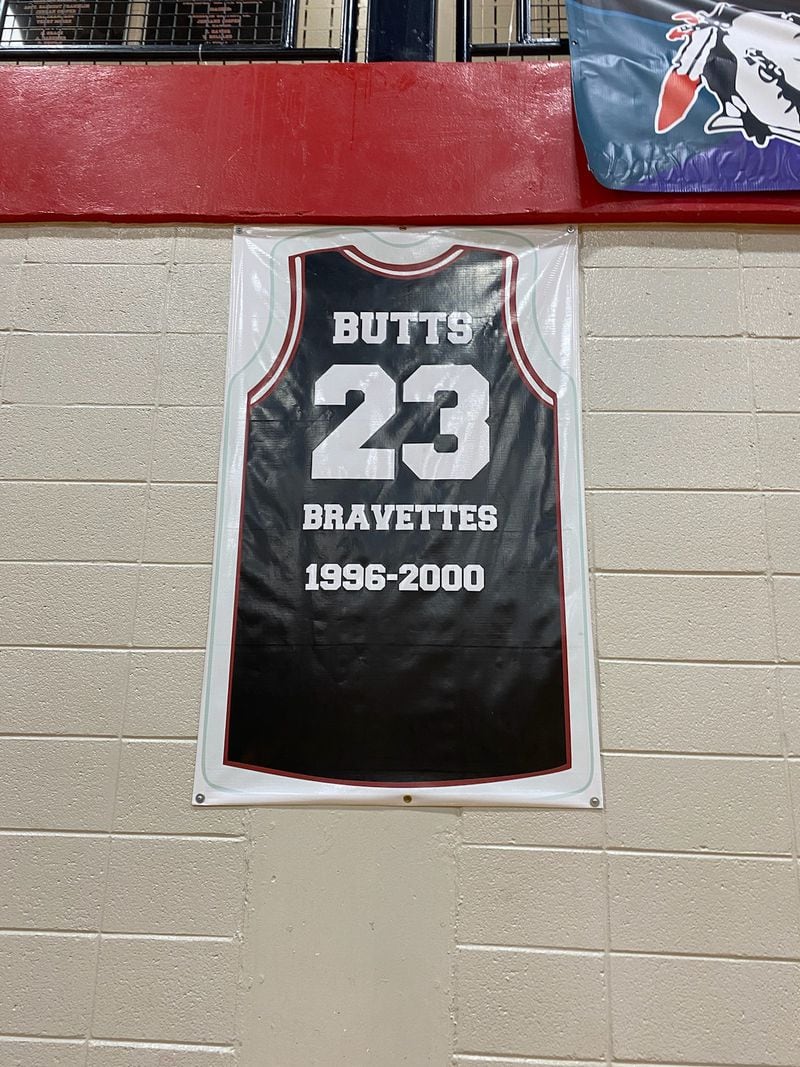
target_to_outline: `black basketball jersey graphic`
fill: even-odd
[[[249,392],[236,603],[224,761],[231,766],[355,784],[464,783],[560,771],[570,766],[555,395],[538,378],[522,347],[515,312],[516,259],[510,253],[458,246],[428,263],[409,267],[377,263],[351,247],[291,256],[292,305],[287,336],[266,377]]]

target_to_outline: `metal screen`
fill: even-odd
[[[201,2],[178,0],[151,0],[146,6],[146,14],[138,16],[141,26],[143,43],[147,45],[201,44],[225,44],[267,46],[279,46],[283,42],[284,8],[281,0],[245,0],[241,2]],[[138,18],[133,14],[132,21]]]
[[[309,0],[0,0],[0,59],[240,59],[351,60],[355,58],[356,0],[328,0],[323,4]]]
[[[459,60],[486,59],[495,60],[537,58],[549,59],[568,55],[569,43],[564,3],[557,0],[457,0],[457,28],[456,55]]]
[[[0,0],[0,60],[255,60],[363,60],[363,47],[356,48],[358,14],[362,28],[367,25],[368,0]],[[557,58],[569,54],[564,4],[558,0],[438,0],[438,59],[491,60]]]
[[[101,0],[97,2],[78,2],[74,0],[10,0],[5,9],[2,34],[2,46],[22,46],[80,44],[115,44],[124,42],[128,7],[126,0]]]

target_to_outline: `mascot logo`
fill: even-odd
[[[662,83],[655,120],[655,131],[663,135],[683,121],[703,87],[713,94],[720,107],[704,126],[709,134],[740,132],[751,142],[763,149],[774,137],[800,145],[800,15],[777,12],[746,11],[722,2],[709,13],[682,12],[671,16],[678,24],[667,32],[667,40],[682,42]]]

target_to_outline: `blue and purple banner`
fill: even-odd
[[[786,10],[772,10],[782,0],[755,0],[746,7],[698,0],[606,0],[567,0],[572,52],[573,89],[579,128],[593,175],[606,187],[645,192],[731,192],[800,189],[800,2],[785,4]]]

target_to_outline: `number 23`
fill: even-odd
[[[396,450],[384,448],[365,448],[364,444],[390,420],[396,411],[396,385],[380,365],[337,364],[330,367],[315,383],[314,404],[337,406],[345,404],[348,391],[363,392],[363,402],[312,451],[311,479],[351,479],[390,480],[396,476]],[[437,452],[432,443],[406,443],[401,446],[401,459],[417,477],[424,480],[473,479],[490,460],[489,405],[489,383],[472,365],[422,365],[403,384],[402,397],[404,402],[431,403],[438,392],[455,392],[458,404],[440,410],[440,434],[456,436],[458,442],[456,452]]]

